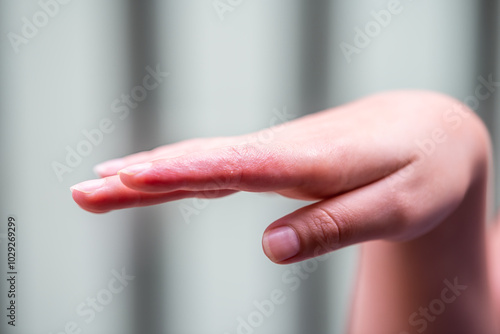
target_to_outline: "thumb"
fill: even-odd
[[[276,221],[269,226],[264,233],[262,244],[265,254],[274,262],[282,264],[293,263],[324,254],[347,246],[366,241],[380,239],[386,239],[396,241],[405,241],[424,234],[437,225],[456,208],[460,199],[443,196],[438,200],[428,201],[426,194],[430,188],[421,186],[415,182],[409,182],[400,175],[394,174],[376,182],[332,198],[327,199],[302,208]]]

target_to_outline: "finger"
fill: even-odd
[[[197,191],[203,189],[229,189],[254,192],[279,191],[291,197],[298,194],[297,198],[308,199],[320,199],[370,183],[391,173],[401,167],[397,159],[385,158],[379,151],[357,146],[357,152],[334,143],[328,143],[332,147],[328,153],[322,145],[299,145],[275,143],[271,145],[236,145],[184,155],[179,157],[154,161],[145,164],[133,165],[119,171],[120,179],[127,187],[144,192],[168,192],[176,190],[184,190]]]
[[[128,166],[162,158],[174,157],[193,152],[210,149],[219,146],[225,145],[234,139],[227,137],[223,137],[219,138],[200,138],[183,141],[169,145],[162,146],[149,151],[144,151],[132,154],[121,158],[109,160],[99,164],[93,168],[94,172],[101,177],[104,177],[114,175],[120,170]]]
[[[157,160],[150,163],[131,166],[119,171],[121,181],[127,186],[136,190],[148,192],[167,192],[177,190],[186,190],[195,191],[203,189],[228,189],[252,191],[264,191],[271,190],[277,187],[295,187],[292,176],[292,169],[288,171],[284,168],[280,168],[278,159],[273,158],[273,154],[262,149],[244,145],[241,146],[233,146],[185,155],[176,158]],[[300,170],[295,169],[293,173],[299,174]],[[288,160],[282,154],[281,160]]]
[[[384,179],[342,195],[304,207],[278,220],[269,226],[264,233],[262,243],[265,254],[274,262],[282,264],[293,263],[317,256],[351,245],[371,240],[383,239],[395,241],[406,241],[424,234],[444,220],[459,204],[465,193],[465,189],[439,189],[440,185],[422,186],[420,181],[405,179],[399,172]]]
[[[130,189],[122,184],[118,176],[113,176],[84,182],[71,187],[72,196],[75,201],[81,208],[94,213],[102,213],[114,210],[126,208],[148,206],[186,198],[190,198],[194,197],[201,198],[216,198],[232,194],[235,191],[227,190],[205,191],[194,192],[188,191],[176,191],[168,193],[144,193]]]

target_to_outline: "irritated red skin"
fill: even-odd
[[[300,252],[279,262],[267,247],[264,252],[275,262],[285,264],[300,261],[353,244],[363,243],[358,280],[354,296],[349,332],[354,334],[415,332],[423,327],[411,323],[409,317],[440,297],[445,286],[443,282],[456,280],[467,288],[454,302],[446,305],[446,310],[425,324],[425,332],[450,334],[473,333],[487,334],[496,333],[500,311],[500,231],[487,229],[489,194],[491,182],[491,147],[488,134],[483,124],[471,111],[453,99],[437,93],[418,91],[399,91],[374,95],[346,105],[298,119],[278,128],[267,130],[266,139],[272,133],[272,140],[264,142],[255,141],[259,133],[236,137],[191,140],[132,155],[103,165],[99,169],[106,182],[104,186],[92,192],[73,191],[73,199],[85,210],[99,212],[161,203],[189,197],[222,197],[238,191],[273,192],[292,198],[310,200],[316,202],[275,221],[267,228],[265,235],[277,227],[289,226],[296,232],[300,241]],[[143,162],[153,162],[152,167],[140,173],[117,172],[122,168]]]

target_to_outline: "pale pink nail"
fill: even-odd
[[[91,180],[80,183],[75,185],[71,187],[71,191],[75,191],[74,190],[89,194],[100,188],[105,184],[106,180],[107,179],[94,179],[96,180]]]
[[[298,254],[300,250],[300,241],[295,231],[291,228],[287,226],[283,226],[270,230],[264,235],[263,240],[263,245],[265,252],[272,260],[276,262],[280,262],[290,258]]]
[[[130,176],[137,174],[146,170],[150,169],[153,164],[151,163],[141,163],[143,164],[138,164],[126,167],[118,172],[119,174],[124,173],[122,174],[132,175]]]
[[[94,173],[95,173],[99,176],[109,174],[114,174],[125,165],[124,159],[119,158],[121,159],[113,159],[97,165],[93,168]]]

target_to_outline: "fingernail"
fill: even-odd
[[[152,164],[153,163],[144,163],[142,164],[138,164],[126,167],[126,168],[119,171],[118,172],[119,174],[123,173],[131,176],[139,173],[151,168]]]
[[[115,171],[110,173],[115,174],[117,170],[121,169],[124,165],[124,160],[122,159],[113,159],[97,165],[93,168],[94,173],[98,175],[99,176],[101,176],[105,174],[110,174],[109,170],[110,171]]]
[[[75,185],[70,188],[72,192],[73,191],[76,190],[84,193],[89,194],[102,187],[106,181],[106,179],[94,179],[96,180],[91,180],[80,183]]]
[[[291,228],[287,226],[283,226],[271,230],[266,233],[263,238],[263,245],[265,253],[275,262],[283,261],[292,257],[298,254],[300,250],[300,241],[295,231]]]

